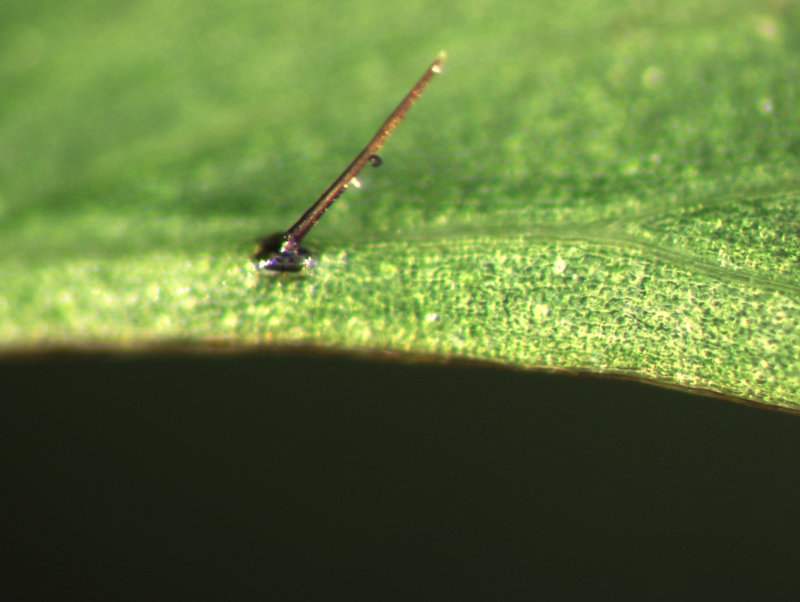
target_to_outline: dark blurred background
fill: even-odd
[[[1,565],[4,599],[305,599],[338,596],[380,599],[529,598],[704,599],[790,599],[797,593],[797,544],[800,539],[800,418],[630,382],[504,371],[470,366],[405,365],[350,358],[272,353],[138,356],[62,356],[4,359],[0,372],[6,393],[0,406],[1,530],[6,559]]]

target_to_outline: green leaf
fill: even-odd
[[[484,361],[524,368],[559,369],[621,375],[800,411],[800,187],[800,121],[800,14],[791,3],[683,1],[597,3],[465,2],[360,3],[165,2],[115,3],[84,0],[56,6],[35,2],[0,9],[0,274],[0,341],[7,350],[57,345],[127,347],[163,343],[289,345]],[[343,195],[308,238],[320,265],[302,278],[261,278],[248,263],[256,238],[288,227],[347,165],[441,48],[452,58],[383,150],[384,166],[364,174],[364,189]]]

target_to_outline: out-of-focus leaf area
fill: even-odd
[[[525,368],[562,369],[628,376],[794,410],[800,409],[800,14],[795,2],[775,1],[529,2],[463,1],[347,2],[179,1],[53,3],[34,0],[0,5],[0,343],[7,352],[53,347],[181,345],[309,345],[320,348],[469,359]],[[288,227],[340,173],[442,48],[451,58],[382,152],[384,164],[363,174],[363,188],[345,193],[307,239],[319,265],[301,278],[263,278],[254,273],[249,258],[257,238]]]

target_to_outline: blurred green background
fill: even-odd
[[[526,224],[592,210],[582,205],[608,204],[607,213],[637,210],[608,194],[608,188],[624,188],[630,198],[655,183],[665,197],[691,185],[719,193],[735,183],[764,184],[792,176],[797,166],[800,140],[790,109],[796,105],[799,33],[795,4],[787,2],[492,2],[488,1],[375,3],[173,2],[4,3],[2,33],[3,112],[0,129],[5,250],[26,236],[8,237],[49,212],[68,213],[72,232],[49,232],[50,252],[132,252],[180,244],[225,245],[291,220],[344,167],[439,49],[449,50],[448,69],[387,148],[391,167],[375,179],[366,208],[354,202],[327,217],[322,240],[333,241],[351,232],[381,238],[411,235],[382,223],[385,213],[419,227],[434,228],[427,220],[436,217],[446,233],[494,210],[535,209],[515,216]],[[568,196],[582,192],[581,205],[563,207]],[[30,242],[18,251],[34,252]],[[587,186],[601,189],[586,196]]]

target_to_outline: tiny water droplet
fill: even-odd
[[[374,154],[369,156],[368,160],[371,166],[374,167],[379,167],[383,162],[381,158],[381,157],[376,154]]]

